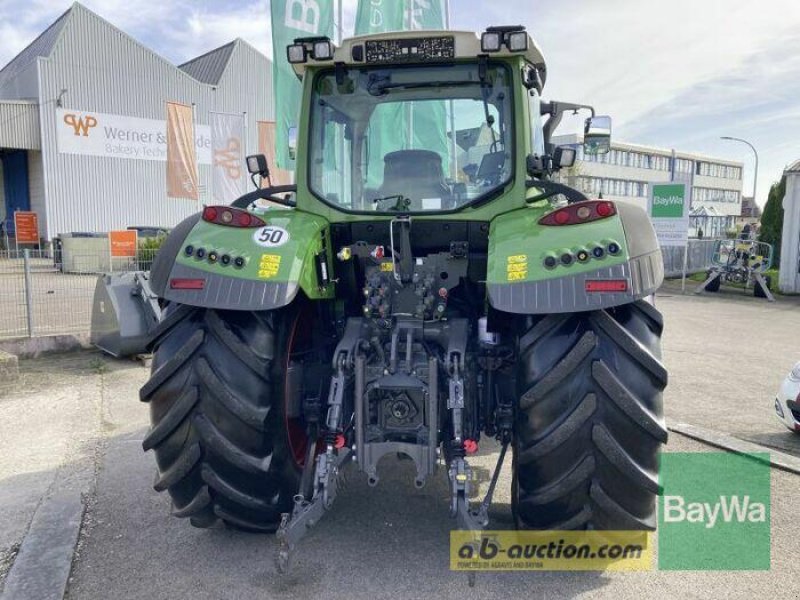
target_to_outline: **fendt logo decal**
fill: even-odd
[[[64,122],[73,128],[75,136],[81,136],[88,137],[89,131],[92,128],[96,127],[98,123],[96,118],[90,115],[82,116],[77,116],[71,113],[64,115]]]

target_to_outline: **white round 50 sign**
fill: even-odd
[[[260,246],[269,248],[282,246],[288,242],[290,238],[289,232],[284,228],[276,226],[268,225],[257,230],[253,236],[253,240]]]

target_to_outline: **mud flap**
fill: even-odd
[[[133,272],[131,273],[109,274],[101,275],[98,279],[94,294],[91,325],[91,342],[100,349],[116,357],[124,357],[146,352],[149,343],[162,315],[157,296],[151,290],[148,272]]]

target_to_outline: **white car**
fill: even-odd
[[[775,411],[777,416],[788,428],[797,433],[800,433],[800,362],[798,362],[782,384],[775,399]]]

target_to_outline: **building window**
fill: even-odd
[[[739,180],[741,179],[741,168],[733,166],[706,162],[698,162],[696,172],[699,175],[710,177],[724,178],[728,179]]]
[[[711,188],[698,188],[693,188],[693,200],[695,201],[707,203],[738,203],[740,200],[740,193],[735,190],[726,190]]]
[[[692,160],[678,158],[676,161],[676,166],[675,168],[676,172],[687,173],[692,173]]]

